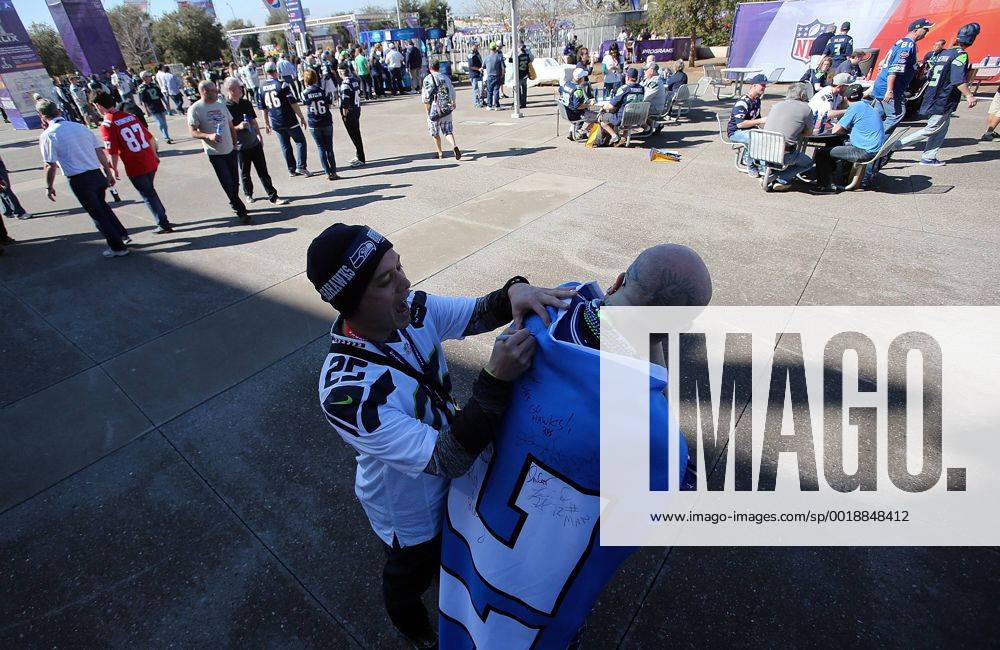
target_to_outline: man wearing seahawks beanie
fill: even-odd
[[[533,311],[548,325],[546,306],[560,308],[573,291],[532,287],[522,276],[512,277],[503,287],[480,298],[434,296],[411,290],[400,257],[386,238],[368,227],[334,224],[314,239],[308,250],[307,275],[323,299],[340,312],[331,329],[331,347],[320,374],[319,393],[324,415],[340,436],[358,452],[355,490],[375,532],[383,542],[387,558],[383,571],[383,597],[390,620],[416,647],[436,648],[437,634],[420,599],[439,567],[441,527],[449,478],[463,475],[494,437],[508,403],[512,381],[530,367],[536,343],[530,333],[520,327],[523,318]],[[512,326],[496,339],[490,359],[474,382],[471,399],[460,410],[454,401],[441,341],[492,331],[512,321]]]

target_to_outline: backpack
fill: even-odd
[[[429,114],[430,121],[438,121],[452,113],[454,109],[447,86],[441,86],[437,83],[435,73],[431,72],[430,75],[434,90],[432,96],[432,100],[433,104]]]

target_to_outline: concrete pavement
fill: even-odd
[[[979,143],[986,108],[960,109],[941,157],[948,167],[915,168],[918,152],[899,153],[884,171],[878,191],[819,197],[797,192],[765,194],[751,178],[737,174],[709,112],[666,130],[655,143],[682,151],[681,163],[650,164],[647,148],[590,150],[556,136],[549,89],[534,89],[524,120],[472,109],[467,89],[460,89],[455,127],[464,160],[436,160],[418,100],[408,96],[365,105],[362,126],[369,165],[340,171],[345,180],[287,178],[274,137],[266,139],[269,168],[287,207],[255,202],[250,227],[236,223],[199,145],[185,137],[166,147],[157,185],[177,232],[161,237],[127,180],[115,210],[135,239],[132,256],[101,259],[102,239],[60,178],[56,204],[45,200],[35,134],[0,131],[0,151],[19,197],[36,218],[4,221],[17,243],[0,256],[0,352],[0,575],[6,583],[0,605],[0,643],[6,647],[53,645],[241,645],[402,647],[379,602],[381,550],[353,494],[354,454],[327,428],[316,403],[315,384],[333,314],[304,277],[304,252],[311,238],[332,222],[368,223],[393,240],[414,285],[431,292],[481,295],[517,273],[548,286],[571,278],[609,282],[643,247],[668,240],[693,246],[713,272],[715,304],[994,304],[1000,299],[998,144]],[[645,549],[632,557],[599,603],[586,634],[587,647],[735,644],[937,645],[982,640],[1000,621],[995,577],[1000,561],[996,549],[677,549]],[[446,345],[461,397],[487,355],[491,341],[481,337]],[[339,124],[334,137],[341,167],[354,155]],[[174,134],[183,132],[182,118],[171,118]],[[311,143],[310,168],[320,169]]]

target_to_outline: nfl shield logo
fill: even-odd
[[[791,57],[798,61],[808,63],[810,59],[809,52],[813,42],[817,36],[827,30],[832,24],[823,23],[817,19],[812,22],[807,24],[798,24],[796,27],[795,35],[791,52]]]

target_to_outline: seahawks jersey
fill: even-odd
[[[432,539],[440,530],[447,485],[445,478],[424,472],[433,454],[439,431],[446,426],[449,416],[415,378],[390,365],[390,360],[369,342],[341,335],[343,321],[339,320],[332,328],[331,339],[337,350],[328,354],[319,378],[319,395],[324,415],[340,436],[358,452],[355,491],[376,533],[387,544],[392,545],[394,536],[401,546],[411,546]],[[441,344],[445,340],[462,338],[473,312],[476,299],[432,296],[418,291],[409,295],[411,322],[400,337],[398,333],[384,344],[419,371],[421,364],[449,393],[451,384]],[[343,346],[350,346],[362,352],[363,359],[343,352]],[[373,356],[386,360],[385,364],[374,362]]]
[[[888,76],[894,75],[893,93],[901,99],[916,73],[917,52],[916,43],[911,38],[905,37],[895,43],[887,56],[872,88],[872,95],[879,100],[883,100],[888,89]]]
[[[307,120],[310,128],[324,127],[332,125],[331,113],[332,99],[319,85],[311,85],[304,90],[302,95],[303,103],[307,108]]]
[[[580,292],[548,329],[534,316],[524,323],[535,335],[537,346],[531,369],[514,382],[513,397],[494,443],[478,458],[467,475],[452,480],[448,493],[446,521],[442,535],[442,562],[439,597],[439,642],[441,649],[470,648],[488,649],[565,648],[577,633],[601,591],[633,549],[599,545],[599,448],[600,352],[573,342],[572,328],[563,327],[582,304],[595,295],[590,285],[573,284]],[[649,400],[653,455],[666,460],[667,407],[664,396],[665,378],[664,369],[650,365]],[[678,452],[682,469],[688,461],[682,435]]]
[[[919,113],[923,115],[942,115],[954,112],[961,100],[961,92],[957,87],[967,81],[970,63],[968,55],[962,47],[954,47],[940,52],[929,62],[928,81]]]
[[[824,54],[831,56],[833,64],[835,67],[844,61],[853,51],[853,38],[847,34],[837,34],[830,39],[826,46]]]

